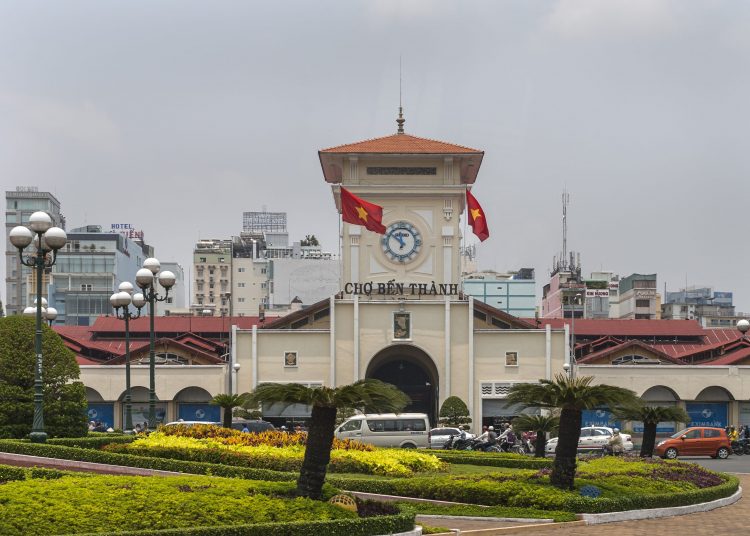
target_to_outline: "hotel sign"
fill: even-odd
[[[400,283],[392,280],[385,283],[376,283],[372,282],[358,283],[349,282],[344,285],[344,294],[353,295],[364,295],[368,296],[375,295],[406,296],[434,296],[459,295],[459,284],[439,284],[432,281],[429,283]]]

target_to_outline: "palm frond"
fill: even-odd
[[[512,423],[514,431],[524,432],[526,431],[543,432],[556,432],[559,426],[559,417],[551,415],[524,415],[517,416]]]

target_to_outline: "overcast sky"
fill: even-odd
[[[314,233],[327,251],[337,250],[337,215],[316,154],[321,148],[395,133],[399,91],[399,56],[403,56],[403,99],[408,133],[486,150],[474,192],[488,216],[492,238],[478,246],[479,266],[503,271],[528,266],[536,268],[539,282],[547,279],[553,256],[561,249],[561,191],[571,191],[568,245],[581,253],[584,274],[603,268],[621,274],[658,272],[659,291],[703,284],[734,293],[737,310],[750,311],[750,248],[747,241],[750,156],[750,2],[673,0],[445,1],[426,0],[277,2],[221,1],[1,1],[0,6],[0,172],[3,190],[30,184],[58,195],[70,228],[85,224],[133,223],[155,247],[159,259],[182,262],[187,276],[197,238],[228,237],[241,231],[243,210],[287,211],[292,240]]]

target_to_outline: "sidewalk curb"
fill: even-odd
[[[731,496],[709,502],[677,507],[660,508],[603,513],[599,514],[580,514],[580,518],[585,521],[587,525],[599,524],[623,521],[628,521],[678,516],[701,512],[705,512],[733,504],[739,500],[742,496],[742,489],[740,486],[737,491]]]

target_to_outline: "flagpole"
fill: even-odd
[[[338,248],[340,268],[340,273],[343,277],[344,271],[343,262],[342,239],[342,219],[340,214],[337,209],[337,215],[338,237]],[[340,197],[338,202],[342,203],[341,202]]]

